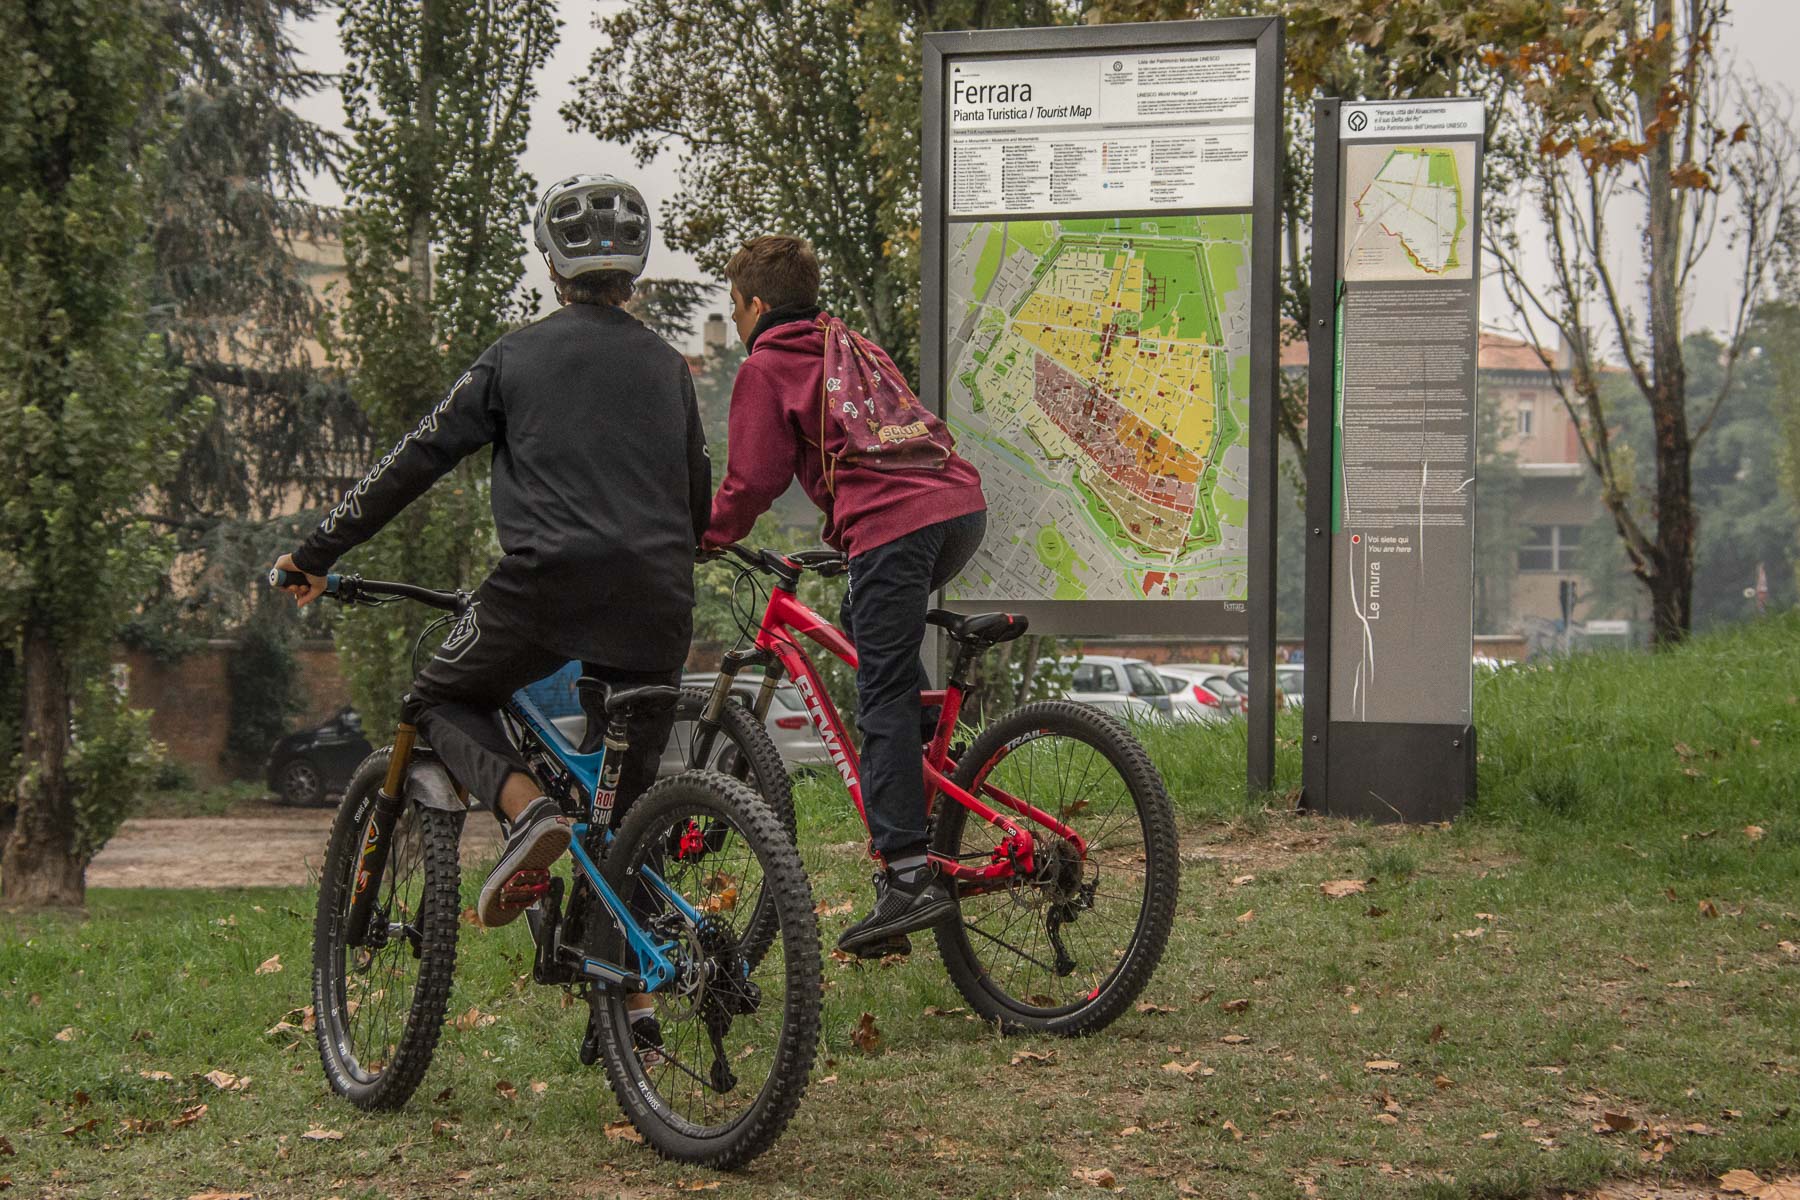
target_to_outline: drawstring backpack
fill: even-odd
[[[938,470],[945,466],[954,443],[943,421],[924,407],[899,372],[884,370],[869,340],[847,327],[842,320],[821,314],[817,323],[824,336],[820,441],[827,490],[835,495],[834,480],[838,461],[881,470]],[[844,436],[844,450],[836,456],[825,450],[826,421],[834,420]]]

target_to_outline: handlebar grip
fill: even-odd
[[[284,588],[292,586],[308,587],[309,580],[305,573],[298,571],[291,571],[276,567],[272,567],[269,572],[268,579],[270,586],[276,588]],[[326,576],[326,594],[334,595],[338,594],[341,577],[338,573],[331,573]]]

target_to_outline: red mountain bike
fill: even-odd
[[[926,619],[944,630],[955,648],[946,688],[921,692],[923,704],[941,713],[924,755],[931,851],[957,897],[957,911],[935,928],[937,946],[953,981],[975,1011],[1005,1030],[1081,1035],[1101,1029],[1129,1007],[1158,965],[1171,928],[1179,884],[1178,838],[1163,781],[1141,745],[1121,722],[1086,705],[1054,700],[1026,704],[993,721],[953,760],[950,741],[969,689],[967,668],[980,653],[1025,633],[1025,619],[1001,612],[967,616],[934,609]],[[789,555],[733,545],[723,549],[742,564],[738,584],[767,575],[773,582],[750,648],[729,652],[713,690],[686,690],[678,707],[689,763],[719,768],[754,785],[790,829],[795,825],[787,771],[762,722],[781,678],[791,678],[860,816],[864,816],[858,756],[800,637],[854,667],[856,650],[842,632],[796,598],[803,571],[835,576],[849,570],[845,556],[826,550]],[[749,665],[763,667],[762,685],[752,708],[730,702],[734,677]]]

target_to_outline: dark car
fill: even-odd
[[[273,745],[265,769],[267,784],[282,803],[300,806],[323,804],[328,796],[342,793],[357,766],[373,749],[363,734],[360,715],[347,706],[319,726],[284,736]]]

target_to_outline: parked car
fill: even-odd
[[[785,679],[777,687],[764,725],[790,773],[797,770],[831,765],[829,755],[813,729],[798,689]],[[562,705],[559,692],[546,704],[541,683],[527,690],[566,739],[579,747],[586,732],[586,719],[577,699]],[[693,731],[692,722],[677,722],[665,752],[658,774],[668,776],[686,768],[686,753]],[[762,685],[762,674],[747,672],[736,677],[732,691],[732,700],[751,708]],[[682,676],[681,687],[711,689],[718,675],[712,672],[688,672]],[[568,679],[567,688],[572,698],[578,669]]]
[[[286,735],[273,744],[264,771],[268,786],[282,803],[298,806],[324,804],[329,796],[342,793],[357,766],[373,749],[364,735],[359,713],[347,706],[315,728]]]
[[[1162,665],[1157,668],[1163,675],[1187,679],[1191,685],[1200,685],[1218,700],[1220,709],[1230,716],[1242,716],[1248,713],[1248,689],[1239,688],[1232,680],[1232,675],[1238,669],[1228,664],[1210,663],[1179,663]],[[1204,702],[1196,698],[1196,702],[1204,706]]]
[[[1139,660],[1115,656],[1085,655],[1074,668],[1066,698],[1086,703],[1126,716],[1169,718],[1173,710],[1169,695],[1160,677],[1148,664]]]
[[[1288,707],[1301,707],[1304,702],[1304,668],[1300,666],[1278,665],[1275,672],[1277,689],[1277,708]],[[1250,673],[1246,667],[1231,672],[1230,682],[1248,697]]]
[[[1208,672],[1176,667],[1163,666],[1156,669],[1169,691],[1172,719],[1212,723],[1228,721],[1240,713],[1242,698],[1223,677]]]

